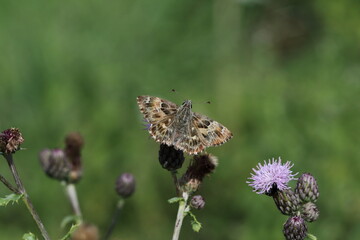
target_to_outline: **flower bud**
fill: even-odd
[[[305,221],[310,222],[316,221],[319,216],[319,211],[314,203],[310,202],[308,202],[303,205],[301,209],[301,216]]]
[[[205,202],[204,198],[200,195],[195,195],[197,196],[193,196],[190,202],[191,207],[195,208],[196,209],[200,209],[204,208],[205,204]]]
[[[5,154],[12,154],[16,152],[18,150],[20,150],[20,146],[24,141],[24,140],[20,131],[16,128],[9,128],[11,129],[7,129],[0,133],[0,152],[4,153]]]
[[[161,165],[163,168],[168,170],[169,171],[175,171],[180,168],[181,168],[184,161],[185,160],[183,152],[180,150],[176,150],[173,146],[169,146],[165,144],[161,144],[160,146],[159,155],[159,161]]]
[[[81,224],[75,231],[72,235],[71,238],[71,240],[98,240],[100,239],[98,229],[95,225],[89,224]]]
[[[301,217],[297,216],[292,216],[294,217],[290,217],[285,223],[283,229],[283,233],[286,239],[287,240],[302,240],[306,238],[307,234],[307,227],[305,221]]]
[[[299,196],[290,189],[288,189],[281,191],[277,191],[273,196],[274,201],[276,205],[283,215],[294,215],[298,210],[300,206],[300,201]]]
[[[63,180],[67,180],[68,179],[68,175],[71,169],[71,165],[68,161],[63,150],[59,149],[49,150],[50,149],[46,149],[42,151],[41,151],[39,155],[40,160],[42,167],[46,174],[50,177],[61,181]]]
[[[317,183],[314,177],[309,173],[303,173],[298,180],[297,185],[295,191],[303,202],[316,202],[316,201],[319,196],[319,192]]]
[[[121,197],[126,198],[130,197],[134,192],[135,190],[135,179],[133,175],[129,173],[123,173],[123,174],[119,176],[116,182],[116,191]]]

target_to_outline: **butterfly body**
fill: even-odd
[[[159,142],[176,148],[190,154],[196,154],[202,151],[207,147],[220,145],[226,142],[232,137],[232,133],[225,127],[219,123],[210,119],[206,116],[191,111],[192,105],[191,100],[187,100],[180,106],[161,98],[149,96],[139,96],[137,100],[140,110],[143,114],[146,121],[150,124],[148,130],[153,139]]]

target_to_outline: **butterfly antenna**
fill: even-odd
[[[188,98],[184,98],[181,94],[180,96],[178,91],[175,90],[177,89],[171,89],[171,92],[175,94],[180,97],[182,97],[182,100],[186,100]]]

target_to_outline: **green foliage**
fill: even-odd
[[[75,223],[75,225],[80,224],[82,220],[81,219],[79,216],[73,215],[68,215],[70,216],[66,216],[62,221],[61,224],[61,228],[67,227],[65,226],[69,224],[71,223]]]
[[[8,194],[10,195],[6,195],[4,198],[0,198],[0,206],[6,206],[11,202],[13,205],[16,201],[16,203],[21,199],[23,195],[21,194]]]
[[[191,223],[193,231],[198,232],[199,232],[202,227],[202,224],[198,221],[196,217],[192,212],[188,211],[187,214],[189,214],[191,217],[192,218]]]
[[[180,197],[174,197],[170,199],[168,199],[168,201],[170,204],[180,202],[180,201],[184,201],[184,198]]]
[[[61,239],[61,240],[65,240],[70,239],[72,233],[76,231],[75,230],[81,225],[79,224],[73,224],[67,234],[62,238]]]
[[[308,238],[312,240],[317,240],[316,236],[313,235],[309,233],[307,234],[307,238]]]
[[[22,239],[25,240],[38,240],[34,234],[30,232],[31,233],[27,233],[23,235]]]

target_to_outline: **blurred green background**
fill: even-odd
[[[223,146],[207,150],[219,158],[220,163],[214,175],[206,179],[199,192],[206,200],[206,208],[195,212],[203,227],[200,233],[193,233],[188,218],[184,223],[180,239],[278,240],[282,238],[282,225],[288,219],[277,210],[271,198],[255,194],[245,182],[258,162],[274,157],[293,162],[295,172],[311,172],[317,179],[320,189],[318,205],[321,212],[319,220],[308,225],[309,231],[321,239],[333,240],[360,239],[360,160],[359,144],[360,44],[360,2],[353,0],[332,1],[324,0],[232,0],[191,0],[53,1],[38,0],[0,1],[0,128],[19,127],[24,135],[27,150],[15,153],[16,164],[34,204],[53,239],[59,239],[67,230],[60,228],[60,221],[72,212],[61,187],[57,181],[47,178],[40,167],[37,153],[44,148],[62,148],[64,135],[72,131],[78,131],[86,138],[83,153],[84,176],[77,188],[85,220],[98,226],[102,235],[107,229],[118,198],[114,190],[115,179],[122,172],[133,172],[137,181],[137,191],[127,202],[112,239],[171,239],[177,206],[168,204],[167,199],[176,196],[170,174],[159,165],[157,157],[159,145],[149,138],[142,125],[142,118],[136,103],[136,95],[152,95],[162,97],[179,104],[185,99],[193,100],[193,110],[207,115],[228,127],[235,137]],[[21,239],[22,234],[30,231],[40,235],[24,203],[0,208],[0,239]],[[0,174],[12,179],[4,158],[0,164]],[[0,193],[2,197],[10,191],[0,184]]]

